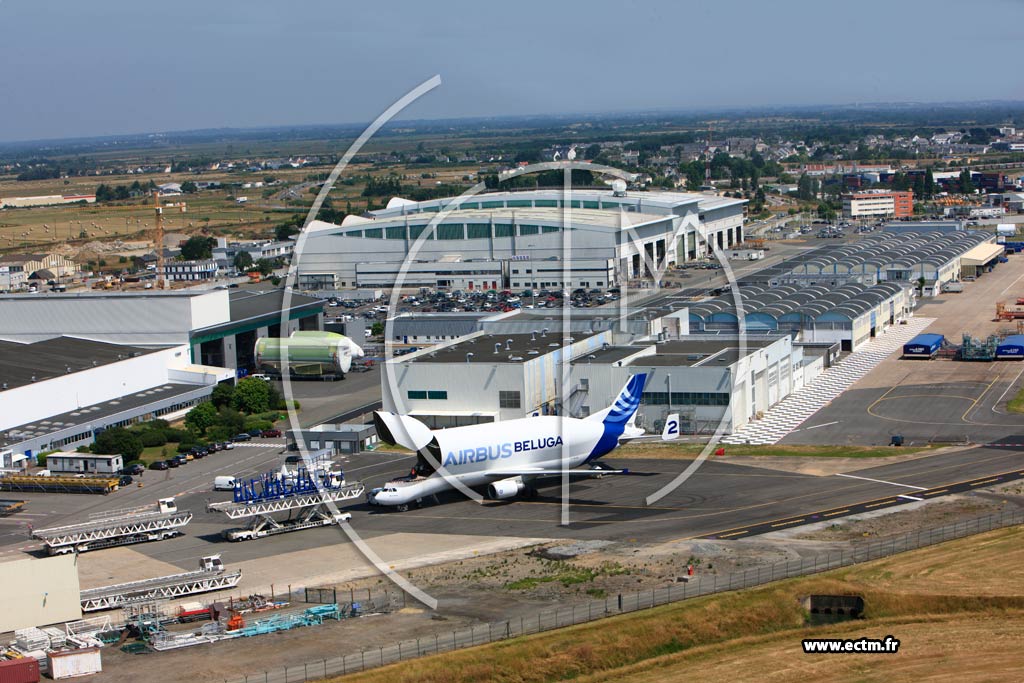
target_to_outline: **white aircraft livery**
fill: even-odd
[[[595,461],[613,450],[622,442],[642,437],[643,431],[634,425],[647,374],[631,376],[612,406],[583,419],[554,416],[540,416],[438,430],[432,430],[414,418],[381,411],[375,412],[374,421],[380,439],[418,451],[417,462],[409,477],[389,482],[368,494],[368,501],[372,504],[395,507],[401,511],[443,491],[456,488],[455,481],[468,488],[486,485],[489,499],[507,499],[521,494],[534,495],[532,480],[548,476],[592,476],[602,474],[620,474],[625,471],[601,468]],[[661,439],[669,440],[678,435],[679,415],[669,415]]]

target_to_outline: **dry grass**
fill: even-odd
[[[890,681],[954,678],[960,681],[1019,680],[1008,672],[1024,670],[1024,654],[1018,644],[1024,632],[1024,583],[1019,579],[1024,556],[1024,530],[1015,527],[813,577],[783,581],[765,587],[700,599],[585,625],[423,659],[346,677],[345,681],[383,681],[394,682],[505,681],[521,683],[575,679],[590,681],[682,681],[791,680],[818,677],[826,681]],[[800,599],[811,593],[863,594],[867,608],[864,622],[807,628]],[[904,642],[898,655],[807,656],[800,651],[800,640],[805,637],[883,637],[890,634]]]

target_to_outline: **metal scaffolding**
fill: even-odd
[[[226,530],[223,534],[228,540],[239,541],[309,528],[333,524],[351,518],[351,513],[340,513],[336,515],[331,511],[329,504],[355,499],[363,495],[364,487],[360,482],[320,490],[313,493],[287,495],[274,499],[259,499],[253,502],[222,502],[209,504],[206,510],[225,514],[230,520],[251,520],[246,527]],[[275,519],[273,515],[287,513],[288,517],[283,520]]]
[[[33,538],[44,541],[50,554],[81,552],[102,548],[163,539],[175,536],[181,533],[180,529],[192,520],[192,512],[178,510],[173,499],[161,499],[157,506],[118,512],[115,516],[99,517],[83,523],[33,531]]]
[[[84,590],[80,594],[82,610],[86,612],[118,608],[141,601],[176,598],[188,595],[231,588],[238,585],[242,574],[241,570],[226,572],[218,554],[200,559],[200,569],[196,571]]]

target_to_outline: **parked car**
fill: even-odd
[[[239,433],[233,437],[232,441],[237,442],[249,441],[252,437],[249,433]]]
[[[155,470],[167,470],[170,466],[168,462],[163,460],[157,460],[150,464],[150,469]]]
[[[145,470],[145,466],[139,463],[135,463],[126,467],[122,469],[120,473],[123,475],[138,475],[142,474]]]
[[[261,438],[281,438],[282,434],[281,430],[274,428],[270,429],[264,430],[260,433]]]
[[[224,450],[231,450],[235,448],[234,442],[228,441],[227,442],[223,442],[222,445]]]
[[[247,432],[250,437],[260,437],[262,432],[258,429],[252,429]]]
[[[184,465],[188,463],[192,458],[187,454],[179,454],[173,458],[169,462],[173,462],[177,461],[178,465]]]
[[[177,457],[166,460],[165,463],[169,468],[175,468],[180,467],[181,463]]]
[[[123,487],[130,486],[133,482],[133,477],[129,475],[121,475],[119,478],[119,487]]]

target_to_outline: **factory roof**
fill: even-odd
[[[509,334],[481,335],[410,357],[407,362],[455,363],[459,362],[482,363],[521,363],[564,348],[569,343],[560,335],[552,333],[542,334],[511,333]],[[588,335],[578,335],[570,339],[578,342]]]
[[[231,291],[229,295],[230,319],[232,323],[269,315],[279,315],[285,303],[284,290],[279,289],[261,291],[249,290]],[[289,310],[303,309],[309,307],[323,307],[323,300],[313,297],[292,292],[289,303]]]
[[[122,413],[133,411],[142,407],[161,402],[165,405],[179,396],[192,395],[204,389],[200,385],[169,383],[100,403],[80,408],[30,423],[11,428],[0,435],[0,447],[9,446],[42,436],[59,432],[91,431],[91,426],[105,418]]]
[[[0,387],[11,389],[103,365],[154,352],[160,349],[127,346],[71,337],[58,337],[28,344],[0,341]]]

